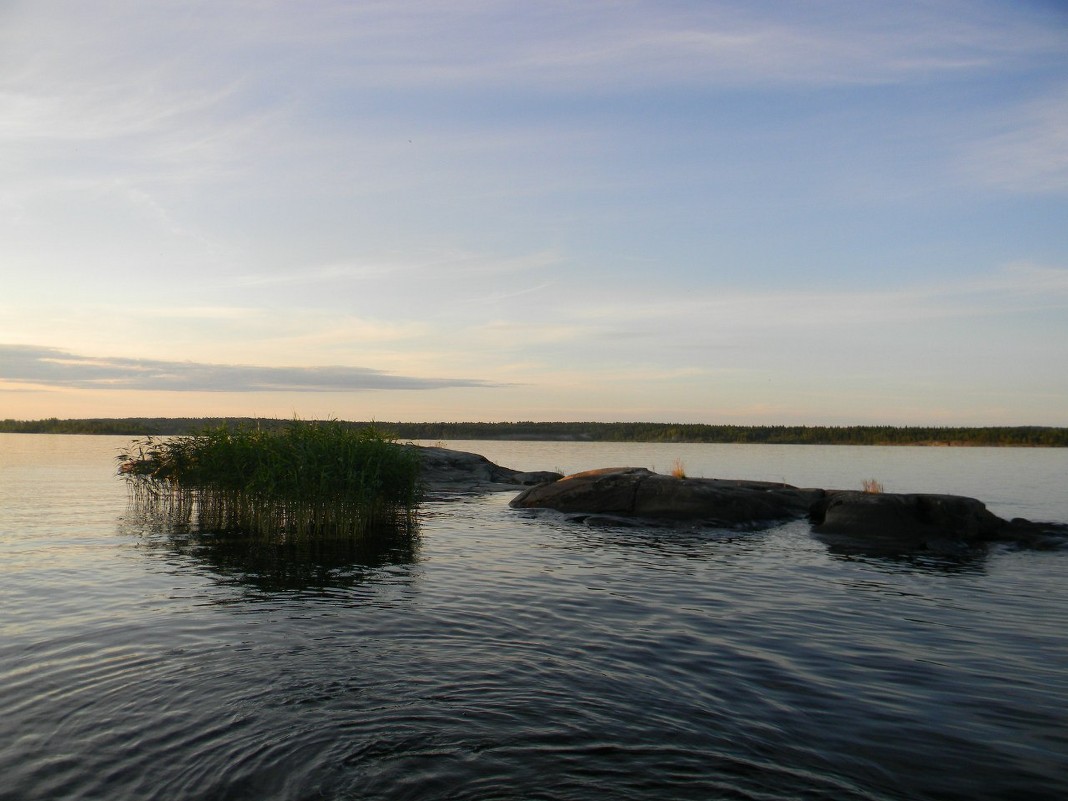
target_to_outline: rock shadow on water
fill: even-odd
[[[882,571],[894,573],[913,572],[933,575],[982,574],[986,572],[991,550],[990,546],[969,547],[947,542],[945,549],[905,549],[889,546],[880,547],[850,539],[840,539],[814,533],[814,539],[826,546],[827,554],[835,561],[864,563]]]
[[[743,529],[686,521],[669,521],[636,518],[607,514],[564,513],[549,509],[520,509],[512,509],[513,516],[535,525],[547,526],[561,534],[559,541],[565,549],[582,550],[606,550],[658,558],[704,560],[714,558],[726,547],[734,547],[759,540],[762,534],[772,530],[774,526]]]
[[[633,554],[665,559],[706,560],[715,558],[723,548],[734,545],[742,538],[737,531],[706,528],[702,529],[666,527],[614,526],[604,521],[595,521],[575,531],[571,538],[577,548],[599,550],[609,549],[618,553]]]

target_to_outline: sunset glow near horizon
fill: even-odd
[[[760,424],[1068,425],[1068,8],[1057,2],[643,2],[318,2],[16,2],[0,7],[0,418],[245,416],[434,421],[586,420]]]

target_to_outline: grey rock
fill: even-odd
[[[810,515],[815,531],[828,534],[861,531],[872,537],[904,537],[949,536],[967,541],[979,541],[993,539],[1006,522],[988,511],[983,503],[975,499],[961,496],[936,494],[905,494],[841,491],[828,494],[811,508]]]
[[[504,491],[560,479],[562,474],[546,471],[528,472],[515,470],[495,464],[482,455],[440,447],[411,445],[418,449],[421,465],[421,480],[425,488],[431,491],[472,492]]]
[[[710,527],[741,529],[763,528],[780,521],[808,518],[815,536],[835,550],[849,553],[882,554],[934,553],[954,555],[976,550],[992,542],[1006,542],[1032,548],[1068,548],[1068,523],[1037,523],[1022,519],[1006,521],[990,512],[980,500],[957,495],[873,493],[798,487],[782,483],[714,478],[678,478],[635,467],[604,468],[565,476],[549,471],[519,471],[497,465],[482,455],[438,447],[412,446],[419,449],[424,487],[431,493],[470,493],[524,489],[509,503],[512,508],[561,512],[569,520],[596,527],[638,525]]]
[[[822,494],[822,490],[803,490],[789,485],[768,482],[696,478],[679,478],[654,473],[644,468],[622,467],[588,471],[568,476],[557,481],[528,489],[512,500],[510,505],[515,508],[545,508],[564,512],[631,517],[663,521],[694,522],[727,527],[749,527],[772,521],[802,517]]]
[[[1054,547],[1051,543],[1063,542],[1068,533],[1068,526],[1036,523],[1020,519],[1007,521],[991,513],[981,501],[969,497],[939,494],[904,494],[840,491],[829,493],[812,507],[810,514],[814,534],[822,541],[838,550],[876,554],[926,551],[945,554],[982,547],[994,541],[1011,542],[1032,547]]]

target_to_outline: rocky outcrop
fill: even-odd
[[[524,472],[497,465],[482,455],[438,447],[417,446],[422,464],[422,484],[433,495],[523,489],[509,504],[515,509],[554,510],[592,526],[648,525],[750,529],[765,528],[777,522],[808,518],[814,535],[834,550],[850,553],[903,554],[920,552],[957,553],[998,541],[1038,548],[1068,546],[1068,523],[1036,523],[1018,518],[1009,522],[993,514],[977,499],[955,495],[874,493],[803,488],[782,483],[728,479],[678,478],[635,467],[604,468],[565,476],[550,471]]]
[[[713,526],[751,528],[772,521],[802,517],[822,494],[822,490],[804,490],[789,485],[767,482],[696,478],[679,478],[654,473],[644,468],[627,467],[592,470],[568,476],[558,481],[524,490],[509,504],[515,508],[546,508],[568,513],[619,516],[657,521],[697,523]]]
[[[927,552],[952,554],[983,547],[991,542],[1005,542],[1031,548],[1059,548],[1068,544],[1068,524],[1034,522],[1019,518],[1007,521],[993,514],[977,499],[956,495],[871,493],[848,491],[827,492],[812,508],[809,515],[814,535],[833,549],[850,553],[885,554]]]
[[[1036,523],[1020,519],[1007,521],[991,513],[980,500],[956,495],[872,493],[799,488],[785,484],[755,481],[674,477],[657,474],[643,468],[623,467],[587,471],[524,490],[509,504],[516,509],[552,509],[591,525],[684,525],[746,529],[761,528],[778,521],[809,518],[814,535],[837,551],[878,554],[923,552],[956,553],[998,541],[1011,542],[1030,547],[1062,547],[1068,543],[1068,524]]]
[[[810,508],[809,516],[816,536],[827,544],[842,548],[859,548],[869,552],[892,551],[951,551],[979,545],[1005,537],[1007,522],[988,511],[983,503],[973,498],[938,494],[902,494],[841,491],[828,493]]]
[[[562,474],[547,471],[527,472],[515,470],[495,464],[482,455],[440,447],[412,446],[418,450],[421,464],[421,481],[428,491],[469,492],[504,491],[560,479]]]

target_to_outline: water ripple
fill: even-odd
[[[1062,624],[1068,554],[995,551],[976,564],[835,556],[797,523],[752,533],[589,528],[509,511],[503,495],[426,505],[415,540],[356,547],[271,548],[130,521],[112,495],[73,514],[67,507],[94,482],[82,476],[67,494],[37,496],[36,514],[23,504],[0,527],[0,717],[7,735],[0,743],[0,800],[123,798],[309,801],[313,799],[655,799],[1059,799],[1068,795],[1068,641]]]

